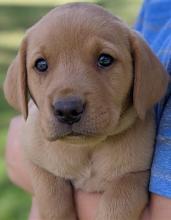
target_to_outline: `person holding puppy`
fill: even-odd
[[[145,215],[143,220],[154,220],[171,219],[171,153],[171,121],[170,117],[171,113],[171,98],[170,94],[171,92],[171,88],[169,85],[168,91],[164,99],[155,107],[156,113],[156,121],[158,126],[156,140],[155,152],[152,166],[150,182],[149,189],[151,193],[151,199]],[[171,35],[170,31],[171,19],[170,15],[171,7],[171,2],[168,0],[164,0],[160,1],[156,0],[145,0],[136,24],[135,26],[136,30],[140,32],[146,40],[154,52],[158,57],[165,67],[169,75],[171,75]]]
[[[171,151],[170,147],[171,141],[171,121],[169,113],[171,106],[170,92],[168,88],[168,92],[164,100],[156,106],[156,119],[158,127],[158,132],[156,140],[156,150],[153,163],[150,184],[150,188],[151,195],[150,202],[143,215],[142,220],[156,220],[171,219],[171,178],[171,164],[169,167],[169,163],[171,160]],[[169,74],[171,73],[171,64],[170,57],[171,53],[170,49],[171,45],[171,37],[169,37],[169,29],[171,22],[170,14],[171,4],[168,0],[159,1],[155,0],[145,0],[140,14],[135,27],[137,31],[139,31],[147,41],[153,50],[163,63]],[[32,191],[30,180],[26,172],[27,167],[24,168],[22,151],[19,149],[23,147],[19,142],[19,135],[23,121],[22,121],[21,117],[13,119],[10,126],[9,131],[6,155],[7,159],[8,172],[11,179],[18,185],[31,193]],[[92,220],[100,198],[100,194],[90,194],[79,191],[75,192],[75,199],[80,220]],[[39,216],[36,203],[33,197],[32,210],[30,216],[30,220],[39,220]]]

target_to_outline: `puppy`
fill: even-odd
[[[74,3],[64,5],[54,9],[28,30],[22,42],[17,56],[9,68],[5,82],[4,89],[6,98],[11,105],[22,112],[26,120],[22,135],[22,142],[28,164],[35,194],[39,207],[42,220],[76,220],[77,216],[75,211],[72,193],[72,187],[88,192],[102,192],[101,200],[95,218],[97,220],[138,220],[148,200],[147,186],[155,136],[155,130],[154,115],[152,109],[155,103],[159,101],[165,93],[168,81],[168,77],[160,63],[138,34],[131,30],[119,19],[113,16],[102,8],[92,4]],[[28,103],[29,95],[33,103],[28,115]]]

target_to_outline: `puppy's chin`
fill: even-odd
[[[70,136],[66,136],[63,138],[59,139],[59,142],[64,143],[66,143],[68,145],[72,145],[82,147],[93,147],[99,144],[105,140],[107,138],[103,136],[92,136],[92,137],[80,135],[81,136],[72,136],[68,135]]]
[[[53,142],[57,141],[66,142],[67,144],[71,143],[69,144],[89,145],[93,145],[93,146],[105,140],[106,136],[103,134],[96,134],[98,133],[88,128],[86,129],[84,128],[82,129],[78,126],[76,124],[72,125],[63,124],[56,121],[53,120],[55,119],[53,119],[48,122],[42,121],[42,130],[44,134],[44,135],[48,141]]]
[[[69,130],[58,132],[46,134],[46,137],[48,141],[52,142],[59,141],[64,143],[84,146],[94,146],[100,143],[106,139],[106,136],[102,135],[90,135],[78,133],[74,133],[71,128],[70,132]]]

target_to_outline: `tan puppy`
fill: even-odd
[[[95,220],[138,220],[148,200],[147,186],[155,134],[155,127],[152,108],[156,102],[160,100],[166,90],[168,78],[162,66],[145,43],[135,32],[131,30],[121,21],[97,5],[76,3],[62,6],[54,9],[31,28],[27,32],[16,58],[9,68],[4,87],[6,98],[12,106],[19,109],[27,120],[23,130],[22,141],[29,164],[33,186],[43,220],[77,220],[72,195],[72,187],[89,192],[103,192]],[[28,115],[28,93],[32,98],[34,103]]]

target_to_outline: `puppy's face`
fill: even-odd
[[[28,33],[27,40],[27,68],[28,84],[29,90],[37,105],[41,115],[41,119],[42,127],[48,138],[53,139],[68,135],[98,136],[105,135],[113,131],[118,122],[123,108],[126,103],[132,83],[133,74],[132,73],[132,67],[130,51],[128,40],[119,24],[113,22],[108,18],[105,22],[103,17],[97,17],[93,23],[92,13],[85,11],[81,8],[72,8],[62,9],[63,13],[58,9],[55,13],[48,17],[38,24]]]
[[[135,60],[133,57],[133,51],[138,49],[132,47],[133,41],[130,30],[119,20],[108,13],[98,6],[86,4],[71,4],[55,9],[34,26],[28,31],[21,48],[19,56],[21,68],[26,72],[21,74],[20,79],[22,78],[22,74],[26,74],[24,80],[30,94],[39,110],[40,114],[41,127],[49,140],[64,139],[70,137],[77,136],[77,138],[94,137],[98,139],[114,134],[124,114],[132,106],[141,117],[146,110],[143,106],[139,107],[135,101],[138,91],[135,92],[135,75]],[[160,66],[162,81],[162,94],[156,96],[158,100],[163,93],[166,87],[166,79]],[[25,58],[24,64],[21,60],[23,55]],[[25,99],[23,95],[19,98]]]

